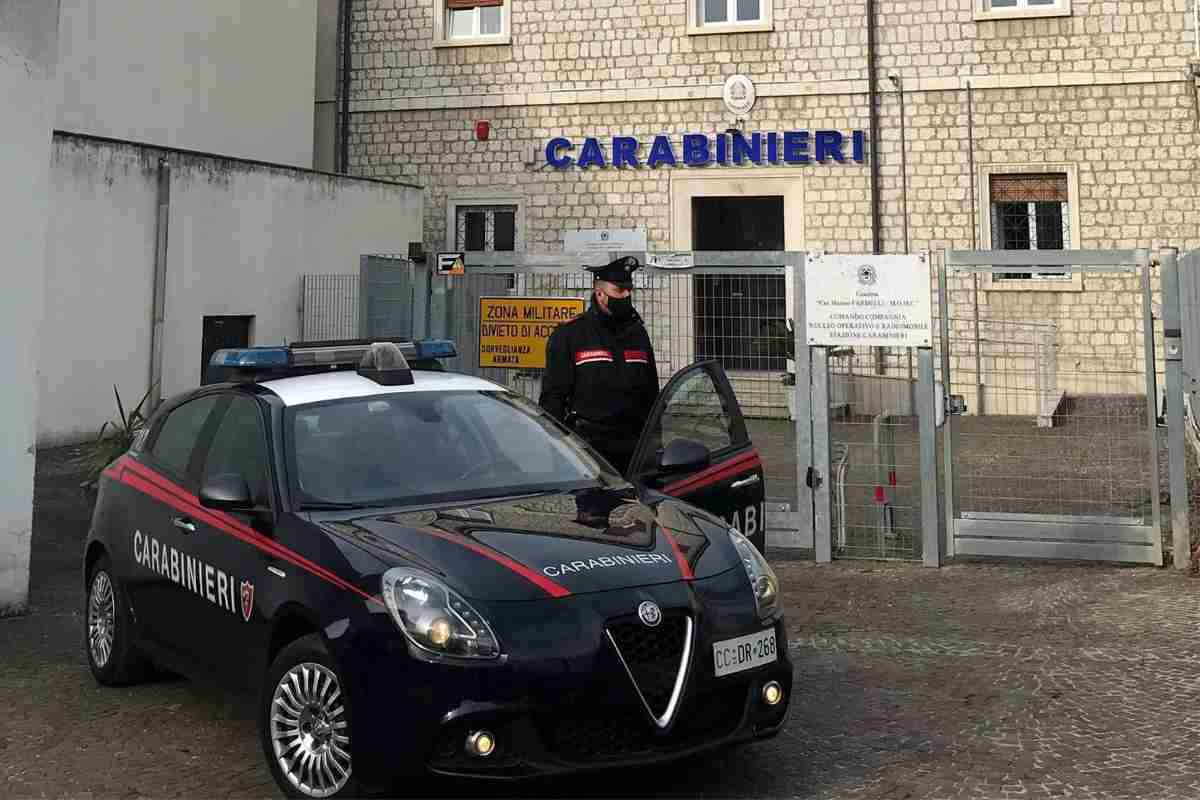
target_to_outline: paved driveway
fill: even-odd
[[[1200,797],[1200,582],[1167,570],[1033,564],[960,564],[933,571],[907,565],[843,562],[824,567],[796,561],[776,563],[786,593],[798,691],[786,731],[774,740],[720,755],[597,779],[553,781],[500,789],[476,784],[423,784],[416,792],[428,796],[685,797],[1104,798]],[[252,708],[209,687],[175,679],[122,690],[99,689],[87,673],[81,649],[80,592],[77,569],[87,514],[58,451],[41,455],[34,537],[33,609],[28,616],[0,620],[0,783],[8,797],[150,796],[165,797],[276,796],[256,744]]]

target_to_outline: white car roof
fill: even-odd
[[[280,397],[286,407],[342,399],[419,392],[475,391],[510,391],[504,387],[480,378],[455,373],[413,370],[414,384],[395,386],[382,385],[350,370],[346,370],[265,381],[260,384]]]

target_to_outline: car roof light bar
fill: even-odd
[[[369,339],[330,340],[295,343],[289,346],[281,346],[221,349],[212,354],[202,382],[251,382],[337,370],[356,369],[361,374],[385,385],[406,385],[412,383],[412,369],[441,370],[443,366],[436,360],[458,357],[454,341],[442,339],[417,341],[395,338],[373,338]]]

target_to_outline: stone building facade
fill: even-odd
[[[739,249],[776,242],[787,249],[856,253],[891,252],[949,249],[1200,247],[1198,85],[1193,71],[1200,55],[1193,0],[883,0],[833,4],[809,0],[693,0],[653,3],[613,0],[356,0],[353,6],[349,168],[364,176],[419,182],[426,187],[425,248],[433,252],[476,244],[539,253],[561,252],[567,230],[644,228],[649,249]],[[985,322],[1022,319],[1053,326],[1057,353],[1140,354],[1140,279],[1030,274],[955,284],[953,319],[970,318],[977,302]],[[730,127],[744,134],[807,130],[809,160],[696,166],[646,165],[656,136],[666,136],[680,158],[686,134],[706,134],[711,145]],[[1029,327],[1018,351],[983,351],[983,372],[1009,366],[1034,382],[1040,333]],[[723,84],[734,73],[749,77],[758,97],[751,111],[738,119],[722,102]],[[1058,359],[1058,380],[1082,391],[1137,392],[1136,382],[1067,378],[1066,357]],[[846,140],[844,161],[814,158],[817,131],[839,131]],[[879,139],[871,148],[869,57],[873,38]],[[579,167],[587,138],[598,139],[607,165]],[[637,139],[637,167],[614,152],[613,136]],[[711,237],[714,219],[744,231],[729,242]],[[879,231],[872,226],[872,163],[878,167]],[[856,131],[868,138],[866,157],[856,161],[849,142]],[[737,199],[775,198],[766,211]],[[570,140],[571,148],[546,149],[557,136]],[[576,161],[563,169],[549,163],[564,154]],[[491,125],[486,141],[476,135],[479,120]],[[1101,372],[1123,372],[1117,355]],[[875,7],[873,36],[866,15]]]

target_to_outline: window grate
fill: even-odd
[[[992,248],[999,250],[1054,250],[1069,249],[1071,240],[1069,199],[1067,189],[1067,175],[1058,173],[991,176],[989,182]],[[998,273],[993,277],[998,280],[1071,280],[1070,271],[1057,269],[1051,272]]]

